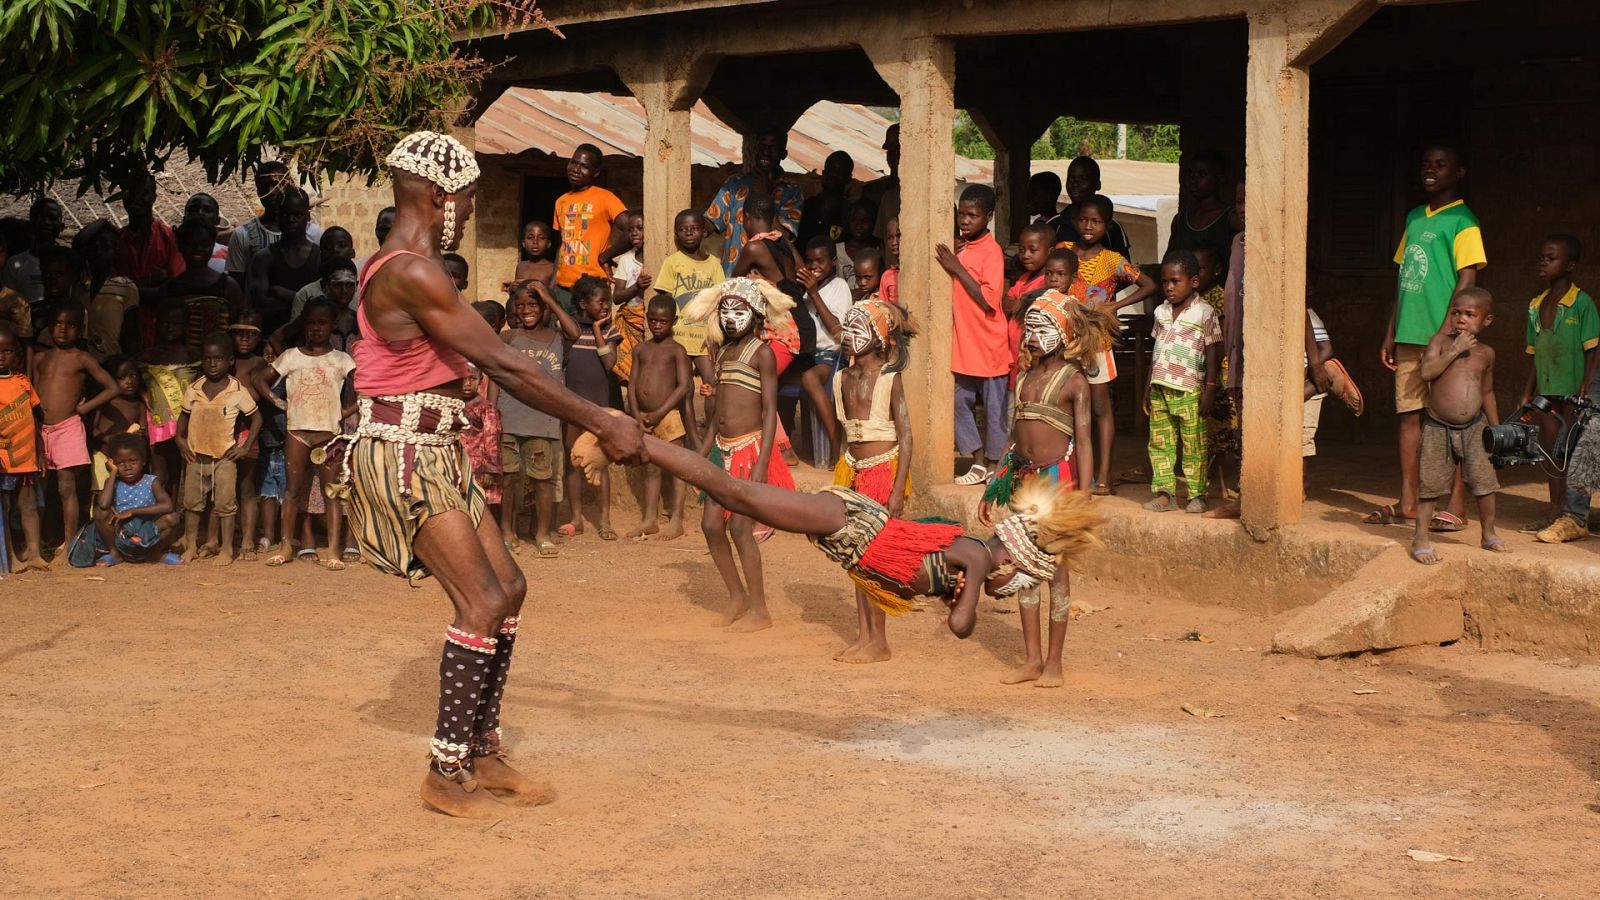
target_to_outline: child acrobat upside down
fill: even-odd
[[[853,491],[835,486],[818,493],[805,493],[732,478],[719,467],[687,449],[646,436],[650,463],[701,489],[730,512],[746,516],[780,530],[807,535],[822,552],[840,564],[872,601],[893,615],[905,612],[914,596],[934,596],[951,608],[948,625],[956,637],[967,638],[973,630],[980,593],[1004,598],[1046,582],[1100,542],[1094,533],[1102,518],[1091,497],[1042,480],[1024,486],[1011,501],[1012,514],[998,522],[990,539],[965,534],[958,525],[890,518],[883,505]],[[585,434],[574,444],[571,460],[593,478],[608,461],[592,435]]]

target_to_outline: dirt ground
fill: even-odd
[[[711,627],[724,595],[701,541],[606,545],[589,533],[551,561],[521,556],[532,587],[505,704],[508,743],[521,767],[555,781],[558,801],[490,823],[451,820],[424,809],[417,796],[433,716],[437,653],[449,612],[436,584],[413,590],[362,567],[335,574],[304,565],[81,570],[0,580],[10,624],[0,642],[0,712],[8,755],[0,892],[12,896],[319,896],[676,897],[1398,896],[1593,896],[1600,759],[1600,667],[1443,647],[1316,663],[1266,654],[1277,619],[1079,585],[1078,598],[1103,608],[1072,624],[1064,690],[999,685],[1021,651],[1015,611],[986,601],[974,637],[954,640],[933,608],[891,621],[892,662],[851,667],[829,657],[854,634],[848,581],[799,537],[780,535],[764,547],[777,628],[750,636]],[[1411,848],[1472,860],[1416,862]],[[1196,629],[1212,642],[1178,640]]]

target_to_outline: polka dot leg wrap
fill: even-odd
[[[499,632],[495,655],[491,663],[487,680],[488,686],[473,733],[472,754],[475,758],[494,755],[500,751],[500,713],[501,701],[508,675],[519,617],[513,616],[505,619]]]
[[[464,646],[462,642],[454,638],[444,643],[440,663],[440,691],[438,715],[435,734],[431,742],[432,767],[447,778],[462,780],[470,775],[473,729],[489,685],[491,665],[495,658],[494,640],[490,639],[486,648]]]

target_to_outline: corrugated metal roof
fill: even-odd
[[[633,97],[596,93],[583,93],[514,88],[507,91],[476,121],[477,151],[485,154],[513,154],[533,150],[561,157],[569,156],[579,143],[593,143],[608,155],[641,155],[646,123],[642,106]],[[827,156],[838,149],[849,153],[855,164],[854,178],[865,182],[889,173],[882,146],[884,133],[892,122],[864,106],[823,101],[812,106],[791,129],[784,169],[792,173],[819,172]],[[691,110],[692,164],[713,167],[741,163],[741,134],[720,121],[702,102]],[[980,168],[969,160],[958,158],[956,176],[967,181],[977,176]]]

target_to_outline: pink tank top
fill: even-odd
[[[424,335],[401,341],[387,341],[377,334],[365,313],[365,289],[372,276],[388,261],[401,254],[422,256],[402,249],[371,260],[361,274],[356,316],[362,339],[354,344],[353,355],[356,364],[354,387],[358,394],[371,397],[398,395],[422,391],[463,378],[470,370],[470,362],[458,353]]]

